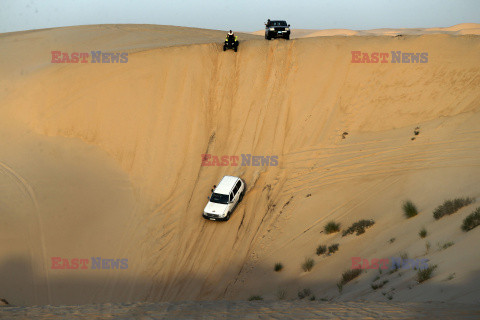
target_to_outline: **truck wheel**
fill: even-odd
[[[287,40],[291,39],[290,38],[290,35],[288,35],[284,38]]]
[[[226,51],[226,46],[224,44],[223,49],[223,51]]]
[[[237,53],[237,49],[238,50],[236,46],[234,48],[235,53],[236,51]]]
[[[225,218],[225,221],[228,221],[230,218],[231,213],[229,212],[228,212]]]

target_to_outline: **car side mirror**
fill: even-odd
[[[215,189],[211,189],[212,194],[213,192],[213,190]]]
[[[290,27],[290,24],[288,24],[288,27]]]

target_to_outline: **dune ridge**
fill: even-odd
[[[292,38],[301,38],[325,36],[378,36],[382,35],[387,36],[410,35],[437,34],[462,35],[470,34],[471,35],[480,35],[480,24],[476,23],[463,23],[451,27],[435,28],[384,28],[365,30],[335,29],[324,29],[320,30],[312,29],[300,29],[292,28]],[[251,34],[263,36],[265,31],[259,29]]]

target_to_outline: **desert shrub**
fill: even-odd
[[[338,223],[333,222],[335,221],[330,221],[325,225],[324,229],[326,233],[326,234],[335,233],[333,232],[338,232],[340,229],[340,224]]]
[[[420,230],[419,235],[421,238],[425,238],[427,235],[427,229],[426,231],[425,227],[424,227]]]
[[[432,265],[422,270],[419,269],[417,272],[417,280],[420,284],[421,283],[431,278],[433,272],[437,267],[436,265]]]
[[[428,254],[430,250],[431,246],[431,244],[428,240],[425,244],[426,252],[425,254]]]
[[[375,221],[371,219],[369,220],[361,220],[354,223],[346,230],[343,231],[342,236],[347,236],[345,235],[353,234],[355,231],[357,236],[364,233],[366,228],[370,227],[374,225]]]
[[[446,215],[450,215],[456,212],[463,207],[464,207],[474,202],[474,200],[475,199],[466,197],[467,198],[457,198],[453,200],[447,200],[441,205],[436,208],[433,213],[434,218],[437,220],[445,216]]]
[[[448,242],[446,242],[442,244],[438,243],[437,244],[439,250],[444,250],[454,245],[455,243],[452,241]]]
[[[463,220],[463,225],[462,223],[461,229],[466,232],[471,230],[480,225],[480,207],[478,207],[474,212],[469,215]]]
[[[340,281],[336,284],[339,291],[340,294],[343,290],[343,285]]]
[[[316,299],[315,295],[313,295],[308,299],[311,301],[315,301]]]
[[[274,267],[274,271],[278,272],[282,270],[283,268],[283,264],[279,262],[278,262],[276,263],[275,263]]]
[[[339,245],[338,243],[334,244],[333,244],[328,247],[328,253],[331,254],[336,253],[334,252],[338,251]]]
[[[449,276],[443,281],[449,281],[455,278],[455,273],[450,273]]]
[[[389,243],[393,243],[396,239],[397,238],[391,238],[390,240],[389,238]]]
[[[376,290],[383,287],[383,286],[390,281],[386,280],[383,280],[385,281],[376,284],[374,283],[371,284],[371,288],[374,290]]]
[[[304,289],[300,291],[299,291],[297,295],[298,295],[299,299],[304,299],[306,297],[312,296],[310,295],[312,294],[310,289],[306,288]]]
[[[303,264],[302,263],[302,268],[305,272],[310,271],[313,267],[315,263],[315,261],[311,258],[306,258]]]
[[[401,260],[400,262],[395,259],[392,259],[392,270],[389,271],[389,274],[391,274],[395,272],[403,266],[404,261],[408,260],[408,253],[404,252],[403,252],[399,255]]]
[[[316,250],[316,254],[319,255],[326,253],[327,249],[326,245],[319,245]]]
[[[408,200],[404,202],[402,206],[403,211],[406,217],[409,218],[416,216],[418,214],[418,210],[414,203],[413,202],[409,200]]]
[[[339,283],[343,286],[344,285],[357,277],[361,274],[362,270],[360,269],[350,269],[352,270],[348,270],[343,273]]]
[[[264,298],[259,295],[253,295],[249,297],[248,301],[249,301],[264,300],[262,299]]]
[[[282,288],[280,289],[278,289],[276,293],[276,297],[280,300],[284,300],[286,299],[287,291],[286,289]]]

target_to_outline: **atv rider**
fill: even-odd
[[[238,41],[238,37],[234,35],[234,34],[231,29],[227,34],[226,39],[225,41],[230,43],[234,43]]]
[[[224,46],[223,47],[223,51],[225,51],[228,49],[234,49],[235,52],[237,52],[239,43],[238,41],[238,37],[234,35],[234,34],[231,29],[227,34]]]

